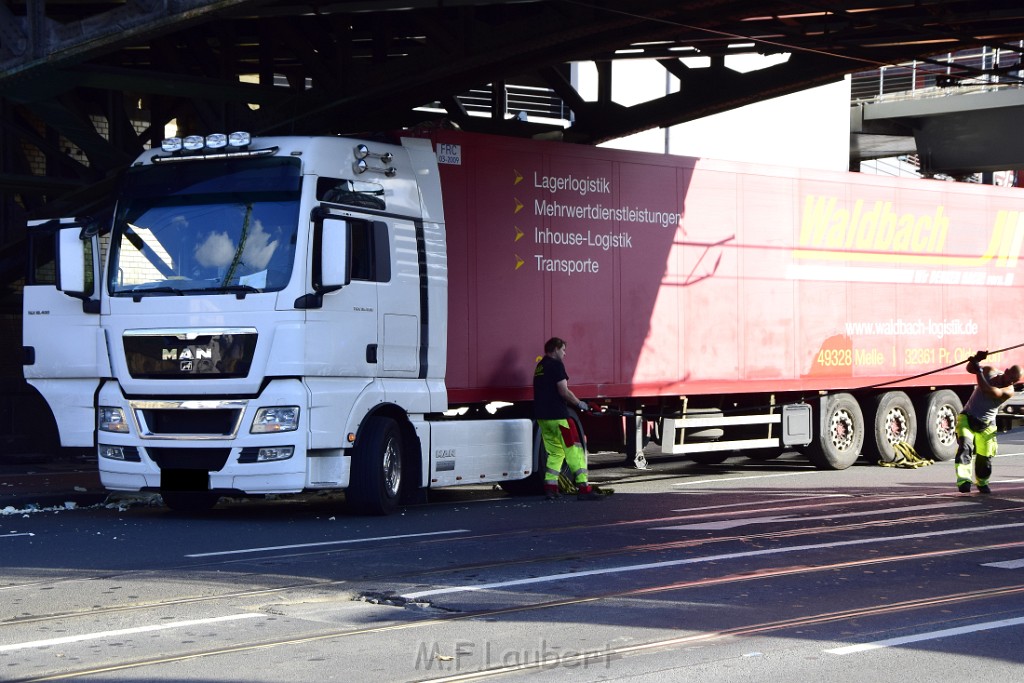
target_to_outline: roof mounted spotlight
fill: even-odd
[[[279,149],[277,146],[260,149],[250,149],[252,138],[249,132],[237,131],[229,134],[215,133],[207,135],[191,135],[183,138],[179,137],[165,138],[161,143],[161,149],[167,156],[155,155],[151,157],[151,162],[156,163],[189,161],[201,161],[209,159],[262,157],[275,155]]]
[[[354,154],[357,160],[362,160],[368,158],[373,158],[380,159],[385,165],[390,164],[393,160],[393,156],[390,152],[380,153],[374,153],[369,151],[368,147],[364,144],[358,144],[354,150]]]
[[[166,152],[172,153],[181,151],[183,143],[181,137],[172,137],[161,140],[161,149]]]
[[[388,177],[393,177],[397,174],[397,170],[393,166],[383,167],[372,167],[367,163],[365,159],[359,159],[353,163],[353,171],[356,175],[360,175],[366,172],[380,173]]]
[[[354,155],[356,160],[353,164],[353,172],[358,175],[368,172],[380,173],[388,177],[394,177],[398,171],[390,164],[393,160],[393,156],[390,152],[380,153],[372,153],[365,144],[359,144],[354,149]],[[367,158],[379,159],[385,166],[381,167],[371,166],[366,161]]]

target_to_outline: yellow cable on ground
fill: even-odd
[[[910,444],[901,441],[892,445],[895,451],[893,460],[889,462],[880,461],[878,464],[884,467],[907,468],[918,468],[933,464],[933,460],[921,457]]]

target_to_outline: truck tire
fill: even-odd
[[[924,457],[939,461],[951,461],[955,456],[957,449],[956,420],[963,407],[960,397],[953,391],[946,389],[928,392],[918,413],[919,423],[918,432],[922,438],[920,454]]]
[[[823,400],[818,432],[808,451],[808,457],[812,464],[820,469],[843,470],[854,464],[860,454],[864,438],[864,421],[861,409],[855,398],[847,393],[831,394]]]
[[[394,419],[381,416],[369,417],[360,430],[359,437],[353,452],[349,487],[345,490],[346,504],[351,512],[362,515],[386,515],[396,511],[402,492],[403,447],[400,430]]]
[[[876,397],[874,416],[871,432],[871,438],[867,440],[865,451],[868,458],[875,462],[893,462],[896,458],[895,443],[904,442],[914,447],[917,436],[917,416],[912,402],[904,391],[888,391]]]
[[[717,427],[706,427],[684,431],[683,439],[687,442],[712,442],[719,441],[724,435],[724,429]],[[728,451],[710,451],[690,454],[690,459],[698,464],[707,465],[721,464],[734,454]],[[719,418],[723,416],[723,411],[717,408],[694,408],[686,411],[687,416],[697,417],[701,415]]]

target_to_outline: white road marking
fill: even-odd
[[[674,509],[670,511],[676,513],[700,512],[719,509],[739,507],[749,507],[763,504],[764,501],[751,501],[739,503],[724,504],[681,509]],[[771,500],[771,503],[782,502],[786,503],[795,502],[806,500],[820,500],[821,498],[834,497],[851,498],[851,494],[825,494],[823,495],[803,496],[788,498],[782,501]],[[692,495],[682,492],[677,492],[678,495]],[[696,495],[706,495],[702,493]]]
[[[1015,560],[996,562],[983,564],[982,566],[992,567],[1006,569],[1015,569],[1024,568],[1024,558]]]
[[[451,530],[401,535],[386,536],[323,542],[262,547],[202,553],[188,554],[184,557],[195,558],[253,553],[271,551],[339,545],[412,538],[461,533],[467,533],[469,529],[455,529]]]
[[[725,482],[755,480],[759,479],[783,477],[821,473],[818,469],[804,471],[748,476],[722,477],[710,479],[691,480],[674,484],[672,486],[686,486],[702,484],[709,484]]]
[[[6,652],[27,649],[53,646],[127,635],[194,626],[265,617],[261,614],[246,613],[212,618],[182,621],[123,629],[97,632],[71,636],[4,645],[0,646],[0,652]]]
[[[845,655],[918,642],[938,639],[975,632],[1014,626],[1024,625],[1024,617],[995,621],[907,636],[825,650],[825,652],[838,655]]]
[[[484,590],[542,583],[600,575],[629,572],[719,561],[780,554],[809,550],[828,549],[852,546],[889,543],[908,540],[960,534],[964,533],[963,529],[949,529],[945,530],[886,537],[801,545],[770,549],[747,551],[708,556],[605,568],[532,577],[528,578],[481,584],[457,586],[412,592],[400,596],[406,599],[413,600],[427,596]],[[988,531],[1024,527],[1024,522],[985,526],[972,528],[971,532]]]
[[[764,516],[750,518],[730,519],[692,524],[671,526],[653,527],[650,530],[669,531],[692,530],[726,530],[748,525],[759,524],[764,524],[782,521],[794,521],[801,518],[786,516]]]
[[[30,537],[35,535],[34,533],[26,532],[19,532],[17,533],[11,533],[0,536],[0,539],[4,538],[21,537],[29,536]]]
[[[951,503],[943,502],[928,505],[908,506],[888,509],[868,510],[835,514],[803,517],[799,516],[768,516],[738,519],[729,519],[693,524],[657,527],[650,528],[655,530],[725,530],[747,525],[780,522],[797,522],[827,520],[849,517],[855,517],[887,514],[941,508],[945,509],[953,507],[976,505],[969,502],[957,502]]]

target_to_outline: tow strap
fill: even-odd
[[[878,464],[884,467],[907,468],[918,468],[933,464],[934,460],[924,458],[917,453],[913,446],[903,441],[893,444],[894,452],[894,456],[892,460],[887,462],[880,460]]]
[[[558,485],[560,493],[565,494],[569,494],[576,495],[579,491],[578,486],[570,475],[569,470],[564,467],[558,478]],[[610,495],[614,493],[614,489],[608,488],[602,488],[595,484],[591,483],[592,490],[603,495]]]

